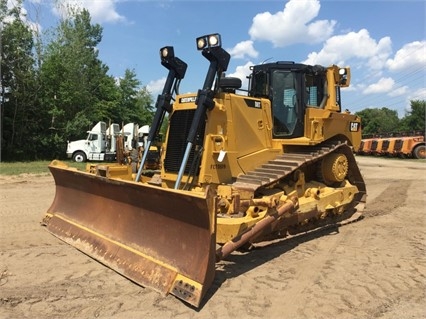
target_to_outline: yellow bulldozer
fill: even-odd
[[[360,219],[366,199],[366,187],[354,157],[361,140],[361,118],[342,110],[340,89],[350,85],[350,67],[308,65],[283,61],[252,66],[247,89],[242,89],[241,79],[224,76],[231,56],[222,47],[220,34],[209,34],[196,39],[197,48],[209,62],[203,86],[194,94],[179,94],[178,87],[186,72],[187,64],[175,56],[173,47],[169,46],[160,49],[161,64],[169,70],[162,93],[157,98],[155,116],[149,132],[147,146],[135,172],[129,167],[118,163],[93,165],[85,171],[78,170],[54,159],[49,166],[57,187],[55,197],[41,223],[54,235],[142,286],[151,288],[165,295],[169,293],[198,308],[214,279],[216,263],[238,249],[276,238],[283,238],[331,225],[339,225]],[[155,141],[166,115],[168,126],[161,156],[161,171],[147,175],[143,169],[151,143]]]

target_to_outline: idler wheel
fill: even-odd
[[[344,181],[345,178],[348,172],[348,161],[347,157],[343,154],[339,153],[332,153],[327,156],[323,159],[321,167],[322,175],[324,181],[328,186],[335,183]]]

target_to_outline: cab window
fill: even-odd
[[[310,107],[322,108],[324,106],[325,90],[325,77],[321,76],[316,76],[309,74],[305,74],[305,86],[306,90],[305,95],[305,104]]]
[[[298,103],[296,85],[296,74],[289,71],[275,70],[272,74],[272,104],[273,122],[274,126],[273,130],[274,136],[279,137],[289,136],[293,135],[297,120]]]

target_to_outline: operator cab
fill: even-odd
[[[304,135],[304,119],[306,107],[324,108],[327,96],[326,91],[326,68],[319,66],[310,66],[302,64],[297,64],[293,62],[277,62],[254,66],[250,77],[249,90],[249,96],[269,99],[271,102],[273,121],[273,138],[284,139],[300,137]]]

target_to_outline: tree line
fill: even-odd
[[[354,113],[361,117],[362,131],[364,136],[373,135],[406,134],[425,134],[426,108],[426,101],[422,100],[411,100],[410,102],[411,110],[406,112],[405,116],[400,119],[397,112],[386,107],[378,108],[367,108],[361,111]]]
[[[69,14],[59,20],[58,24],[43,34],[34,31],[21,19],[22,11],[22,0],[16,0],[14,8],[8,9],[6,0],[0,0],[0,50],[1,54],[0,77],[0,107],[1,160],[7,161],[64,158],[67,140],[82,138],[87,130],[98,121],[121,123],[135,122],[141,124],[151,123],[154,111],[151,93],[138,80],[134,70],[126,69],[123,76],[118,79],[108,75],[108,66],[101,61],[98,55],[97,46],[101,42],[103,29],[99,24],[93,24],[88,10],[74,11],[68,7]],[[363,132],[367,134],[419,130],[425,131],[425,101],[411,101],[411,111],[402,119],[398,118],[397,112],[387,108],[375,109],[366,109],[357,113],[362,119]]]
[[[13,8],[7,9],[7,0],[0,0],[1,94],[1,150],[2,160],[28,160],[64,158],[67,140],[81,138],[92,125],[99,121],[122,123],[134,122],[143,125],[151,122],[153,115],[153,101],[150,93],[137,78],[134,70],[126,69],[123,76],[118,79],[108,75],[109,68],[98,57],[97,45],[101,42],[103,29],[99,24],[93,24],[88,10],[74,11],[70,8],[67,17],[61,19],[55,27],[42,34],[35,32],[20,17],[22,13],[22,0],[16,1]]]

